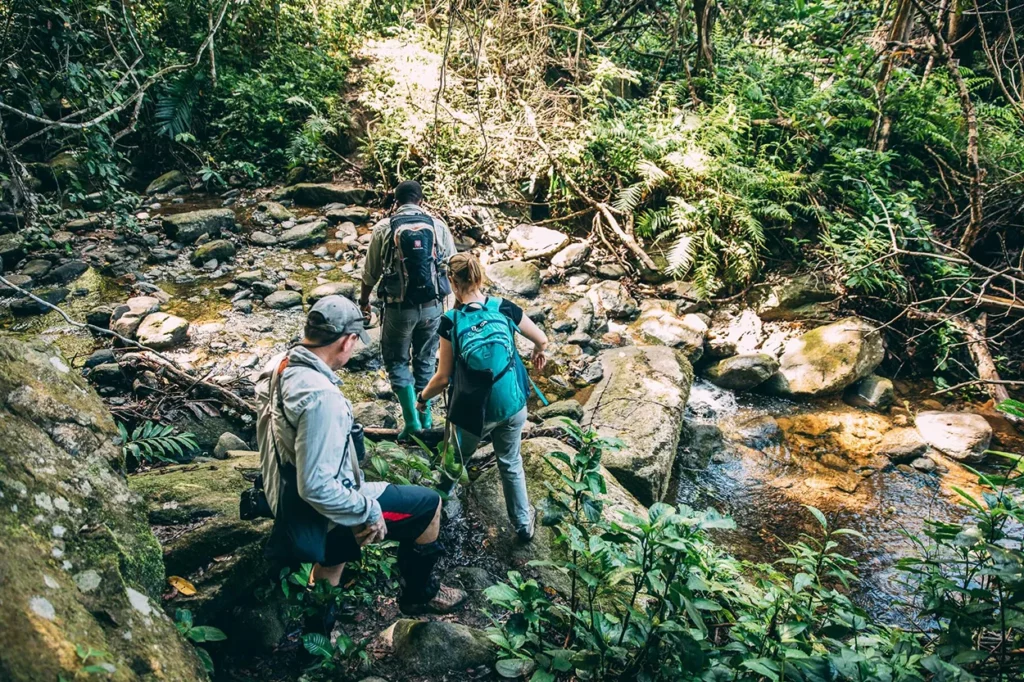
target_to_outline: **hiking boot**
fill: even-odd
[[[416,401],[416,393],[413,386],[405,386],[394,390],[396,396],[402,409],[403,427],[397,436],[397,440],[402,441],[407,440],[410,435],[422,430],[422,426],[419,418],[419,412],[415,409]]]
[[[520,542],[527,543],[533,540],[535,534],[536,516],[536,509],[531,506],[529,512],[529,519],[526,525],[517,530],[517,536]]]
[[[425,430],[433,428],[433,420],[430,405],[430,401],[426,401],[426,409],[422,411],[417,410],[417,415],[419,418],[421,426]]]
[[[441,585],[436,594],[430,601],[422,603],[405,603],[399,602],[399,607],[402,613],[406,615],[445,614],[451,613],[458,609],[467,599],[468,595],[465,591],[455,588]]]

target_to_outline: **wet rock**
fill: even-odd
[[[373,401],[368,401],[353,404],[353,413],[355,421],[365,426],[388,428],[396,428],[398,423],[397,419],[387,405],[381,402]]]
[[[512,229],[509,233],[506,242],[514,249],[523,255],[524,259],[528,260],[548,257],[554,255],[568,243],[569,237],[562,232],[540,226],[525,224],[520,224]]]
[[[176,250],[158,247],[150,250],[147,260],[151,263],[162,263],[172,261],[176,259],[179,252]]]
[[[232,301],[232,309],[233,309],[243,314],[248,315],[252,313],[253,309],[253,301],[246,299],[244,300]]]
[[[541,283],[540,271],[534,264],[518,260],[497,262],[487,268],[487,277],[503,291],[529,298],[535,297],[540,291]]]
[[[87,376],[90,382],[98,386],[105,387],[124,388],[127,384],[127,377],[116,362],[111,361],[96,365],[90,369]]]
[[[657,300],[644,300],[641,305],[641,310],[638,328],[654,342],[684,350],[692,363],[696,361],[703,355],[704,341],[708,328],[704,320],[694,314],[687,314],[681,317],[675,314],[676,305],[672,302]]]
[[[8,274],[4,277],[13,285],[23,289],[27,289],[31,288],[33,281],[32,277],[22,274]],[[16,295],[17,291],[6,284],[0,282],[0,296],[7,296]]]
[[[227,240],[221,239],[207,242],[196,248],[192,255],[190,260],[193,265],[199,265],[211,260],[215,260],[219,262],[225,262],[234,258],[236,253],[236,249],[233,243]]]
[[[254,231],[249,236],[250,242],[255,245],[267,247],[276,245],[278,242],[278,238],[268,233],[260,231]]]
[[[204,235],[216,236],[222,231],[230,231],[234,226],[236,218],[234,212],[227,208],[192,211],[163,217],[162,222],[164,230],[168,236],[183,244],[193,244]]]
[[[356,349],[346,366],[347,369],[355,370],[374,369],[381,367],[380,350],[380,340],[381,328],[379,325],[366,330],[371,341],[369,345],[358,344]]]
[[[881,334],[872,324],[855,317],[848,317],[831,324],[817,328],[787,342],[778,373],[765,385],[768,389],[784,395],[821,395],[838,393],[850,385],[873,372],[884,357],[884,346]]]
[[[206,680],[206,675],[190,644],[179,636],[172,621],[162,614],[159,597],[164,580],[162,551],[147,522],[144,502],[127,488],[123,474],[124,465],[115,422],[93,389],[57,350],[37,342],[27,343],[11,337],[0,346],[0,423],[4,424],[0,448],[1,491],[4,502],[0,507],[0,603],[0,629],[5,635],[5,647],[0,656],[0,677],[11,680],[81,679],[83,662],[74,653],[83,642],[104,653],[103,661],[115,666],[118,679]]]
[[[333,225],[344,223],[362,224],[368,222],[371,217],[371,213],[369,209],[359,206],[350,206],[348,207],[338,207],[327,210],[325,214],[329,222]]]
[[[538,419],[543,420],[552,418],[567,417],[577,422],[582,420],[584,415],[583,407],[577,400],[569,399],[555,402],[537,409],[532,415]]]
[[[363,204],[377,195],[373,190],[340,183],[298,183],[281,189],[273,196],[277,200],[289,199],[301,206],[323,206],[330,203],[353,204]]]
[[[24,257],[25,251],[25,243],[23,238],[16,234],[0,234],[0,272],[7,272],[13,269],[20,260]]]
[[[628,274],[624,267],[616,263],[606,263],[598,265],[593,272],[598,278],[609,280],[618,280],[623,278]]]
[[[885,455],[895,463],[908,463],[922,457],[928,452],[929,447],[916,428],[898,428],[885,433],[878,448],[879,453]]]
[[[551,259],[551,265],[556,268],[565,269],[579,267],[585,262],[591,251],[589,244],[582,242],[576,242],[565,247],[556,253]]]
[[[327,237],[326,229],[327,225],[326,221],[320,220],[312,221],[298,224],[282,233],[278,238],[278,243],[289,248],[304,248],[325,242]]]
[[[588,333],[594,328],[595,312],[593,303],[587,298],[583,298],[572,303],[565,313],[566,319],[573,325],[567,329],[557,331],[569,331],[574,330],[579,333]]]
[[[130,299],[124,304],[114,308],[110,323],[111,330],[127,338],[132,338],[143,320],[147,315],[159,311],[161,304],[160,300],[151,296],[138,296]]]
[[[574,333],[565,341],[569,344],[584,347],[591,345],[592,341],[591,337],[587,334],[583,333]]]
[[[302,295],[298,292],[287,290],[280,290],[272,293],[265,298],[263,303],[267,307],[273,309],[282,310],[297,307],[302,305]]]
[[[631,320],[638,316],[639,310],[636,301],[620,282],[608,280],[597,284],[591,287],[587,295],[593,305],[596,317],[605,317],[616,320]]]
[[[219,437],[212,453],[216,459],[228,459],[230,451],[247,451],[249,448],[248,444],[241,438],[235,434],[230,432],[224,432]]]
[[[665,498],[683,423],[685,408],[693,378],[691,365],[682,351],[664,346],[634,346],[603,351],[600,355],[604,376],[585,405],[586,419],[600,434],[621,439],[625,445],[621,450],[606,453],[602,461],[621,484],[644,504],[649,505]]]
[[[11,313],[17,317],[21,317],[41,315],[51,312],[48,307],[32,299],[26,297],[17,299],[11,303],[10,308]],[[34,295],[52,305],[56,305],[64,301],[70,293],[67,288],[57,288],[35,293]]]
[[[527,544],[518,541],[506,511],[499,472],[495,466],[484,471],[470,486],[468,493],[468,506],[473,515],[483,526],[489,551],[505,565],[520,565],[533,560],[544,561],[565,560],[564,546],[556,542],[557,532],[554,528],[541,525],[539,516],[534,540]],[[529,498],[536,507],[549,495],[545,482],[557,487],[563,485],[558,476],[567,470],[561,462],[546,459],[546,455],[555,452],[564,452],[573,456],[574,450],[555,438],[532,438],[522,442],[522,455]],[[605,518],[619,522],[621,511],[644,517],[644,507],[616,479],[608,470],[601,467],[608,488],[605,498]],[[539,566],[537,570],[543,583],[554,588],[564,595],[569,592],[570,582],[566,575],[548,566]]]
[[[258,203],[258,209],[263,212],[275,222],[282,222],[295,219],[295,215],[288,209],[280,203],[272,201],[266,201]]]
[[[894,400],[894,388],[891,380],[875,375],[869,375],[847,388],[843,395],[844,402],[854,407],[882,412],[887,412],[892,407]]]
[[[604,369],[602,361],[596,360],[587,365],[579,374],[580,381],[585,385],[591,385],[599,383],[604,377]]]
[[[764,338],[762,321],[752,309],[744,309],[738,314],[719,312],[712,316],[707,342],[708,356],[715,358],[723,358],[738,354],[747,354],[754,353],[761,344]]]
[[[537,324],[542,324],[546,319],[549,312],[549,308],[541,306],[534,306],[526,309],[524,312],[527,318]]]
[[[978,414],[962,412],[920,412],[915,419],[917,429],[921,437],[927,444],[946,455],[959,461],[970,462],[978,462],[983,459],[991,441],[992,429],[986,418]]]
[[[101,305],[93,308],[86,313],[86,323],[102,329],[109,329],[109,327],[113,313],[113,308],[105,305]]]
[[[768,414],[749,418],[731,426],[726,432],[731,441],[739,442],[748,447],[760,450],[781,443],[782,437],[782,432],[776,419]]]
[[[166,350],[185,343],[188,337],[189,322],[180,317],[160,312],[156,312],[148,315],[143,319],[136,332],[136,339],[141,343],[157,350]]]
[[[713,383],[723,388],[745,391],[750,390],[758,386],[775,374],[780,364],[770,355],[758,353],[731,356],[712,365],[705,370],[705,376]]]
[[[98,365],[112,363],[116,363],[116,359],[112,350],[108,349],[98,349],[91,354],[85,361],[83,366],[87,369],[92,368]]]
[[[910,466],[919,471],[926,473],[932,473],[936,471],[938,467],[934,461],[927,457],[920,457],[911,461]]]
[[[796,320],[822,317],[828,313],[828,309],[819,304],[836,299],[837,291],[824,277],[814,274],[807,274],[790,278],[774,284],[763,284],[753,288],[748,299],[762,320]]]
[[[21,273],[31,279],[39,279],[46,275],[52,268],[52,264],[49,260],[43,259],[34,259],[27,262],[25,266],[21,269]]]
[[[339,295],[354,301],[356,297],[356,287],[354,283],[348,282],[329,282],[315,287],[307,296],[307,304],[312,305],[324,297],[331,295]]]
[[[89,265],[82,261],[78,260],[71,260],[52,269],[44,279],[45,282],[57,285],[66,285],[78,279],[89,269]]]
[[[69,232],[78,234],[82,233],[91,232],[99,228],[102,224],[99,216],[93,215],[73,220],[65,224],[65,230]]]
[[[277,285],[270,282],[269,281],[258,281],[252,282],[251,286],[252,292],[260,296],[268,296],[278,291]]]
[[[256,282],[262,280],[263,276],[261,271],[257,270],[247,271],[236,274],[232,281],[244,287],[251,287]]]
[[[171,170],[161,175],[152,181],[147,187],[145,191],[146,195],[151,195],[165,193],[188,182],[186,177],[181,171],[175,170]]]
[[[231,297],[239,291],[240,287],[237,283],[233,282],[229,282],[218,287],[218,292],[222,295],[227,297]]]
[[[435,676],[450,672],[462,672],[471,668],[493,665],[497,657],[497,650],[483,631],[458,623],[439,620],[426,621],[422,620],[400,619],[378,636],[382,648],[388,657],[417,675]]]

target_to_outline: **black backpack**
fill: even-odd
[[[422,213],[395,215],[390,220],[390,234],[385,246],[385,270],[379,295],[386,303],[408,303],[418,305],[441,300],[451,292],[444,265],[439,253],[434,222],[430,216]]]

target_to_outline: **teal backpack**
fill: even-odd
[[[489,298],[484,304],[472,303],[447,313],[453,324],[451,336],[455,365],[449,404],[449,421],[473,434],[480,435],[484,422],[500,422],[510,418],[525,407],[530,383],[529,377],[515,346],[516,327],[509,318],[500,312],[501,298]]]

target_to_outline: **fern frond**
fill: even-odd
[[[205,81],[205,75],[201,72],[185,72],[157,101],[154,115],[158,125],[157,134],[174,139],[179,135],[190,131],[193,111],[198,100],[202,85]]]

